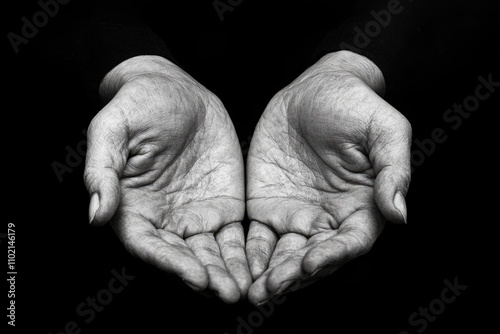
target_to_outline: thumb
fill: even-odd
[[[374,190],[376,203],[385,218],[391,222],[396,223],[407,223],[407,212],[405,198],[410,183],[411,175],[410,155],[412,132],[410,124],[405,117],[392,107],[389,107],[385,116],[373,115],[379,119],[372,119],[368,133],[369,156],[376,175]]]
[[[85,166],[84,177],[84,183],[91,197],[89,208],[89,223],[96,226],[101,226],[108,222],[114,214],[119,204],[120,198],[120,191],[119,178],[125,166],[127,154],[126,146],[127,140],[127,135],[126,128],[115,117],[107,117],[103,109],[92,121],[88,130],[88,147]]]

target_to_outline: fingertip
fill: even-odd
[[[227,304],[234,304],[238,302],[241,298],[241,294],[239,290],[240,289],[238,289],[227,293],[229,292],[221,293],[216,293],[216,294],[221,300]]]
[[[109,222],[112,217],[112,216],[105,212],[105,209],[104,209],[100,207],[96,212],[94,217],[92,221],[88,224],[92,225],[90,226],[101,227],[105,225]]]
[[[259,300],[256,292],[254,286],[253,288],[253,284],[249,289],[247,297],[249,303],[255,306],[261,301]]]
[[[248,294],[249,289],[252,283],[252,280],[249,275],[248,277],[239,277],[235,278],[235,279],[240,291],[241,297],[242,298],[246,299]]]
[[[297,280],[293,279],[292,279],[284,281],[280,279],[269,279],[267,283],[267,288],[270,293],[272,296],[281,294],[291,286]]]
[[[268,300],[270,296],[267,291],[266,286],[266,275],[263,275],[251,285],[248,291],[248,300],[252,305],[256,306],[259,304],[263,303]]]
[[[99,194],[97,193],[93,193],[90,200],[89,207],[89,224],[91,224],[92,226],[97,210],[98,210],[100,205],[99,202]]]
[[[378,206],[382,214],[387,221],[394,224],[403,225],[407,223],[407,215],[406,202],[403,195],[400,191],[395,191],[393,196],[389,195],[385,196],[386,198],[377,200]]]
[[[96,187],[92,194],[89,206],[89,224],[93,226],[102,226],[109,222],[114,215],[118,207],[120,198],[120,190],[118,178],[111,178],[101,184],[100,187]]]
[[[330,239],[324,241],[316,246],[310,249],[305,255],[302,262],[302,270],[311,276],[315,275],[319,272],[326,267],[334,267],[340,265],[341,263],[342,256],[346,256],[345,251],[345,247],[340,247],[336,244],[334,240]]]
[[[236,281],[227,274],[226,274],[221,270],[214,268],[209,273],[210,280],[208,288],[212,290],[216,296],[224,302],[228,304],[233,304],[239,301],[241,297],[241,292],[239,287]]]
[[[281,288],[284,282],[284,279],[283,270],[280,270],[281,266],[277,266],[271,270],[266,281],[266,289],[270,292],[274,294],[278,292]]]
[[[311,248],[306,254],[302,262],[302,268],[307,274],[311,275],[316,272],[316,271],[322,267],[318,259],[319,257],[315,248]]]
[[[240,295],[239,298],[246,298],[248,293],[249,288],[252,284],[252,280],[250,272],[248,267],[246,263],[240,263],[229,267],[229,274],[231,278],[235,283],[235,287],[238,291]]]
[[[393,204],[398,212],[399,212],[400,218],[395,222],[400,223],[407,224],[407,210],[406,203],[405,199],[403,195],[400,191],[397,191],[394,197]]]
[[[183,279],[182,281],[189,287],[193,290],[197,292],[200,292],[204,290],[204,288],[199,286],[200,285],[195,284],[191,284],[193,283],[187,281]]]
[[[202,291],[208,288],[209,284],[209,276],[207,271],[205,267],[200,264],[196,261],[193,260],[192,263],[186,263],[186,268],[181,275],[181,277],[184,283],[194,290],[198,292]]]
[[[391,173],[389,169],[384,172],[380,173],[375,182],[375,200],[377,205],[385,219],[394,224],[405,224],[407,220],[407,215],[406,204],[402,189],[405,189],[409,186],[401,186],[404,182],[397,180],[402,178],[395,177],[395,173]]]
[[[105,225],[110,221],[114,214],[116,210],[117,206],[112,203],[106,203],[106,201],[102,201],[102,203],[95,212],[95,213],[92,220],[91,220],[89,224],[93,226],[100,227]]]

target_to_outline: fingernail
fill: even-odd
[[[317,269],[310,275],[311,278],[315,276],[324,269],[322,268],[324,267],[321,267]]]
[[[407,212],[406,203],[404,197],[401,192],[398,191],[395,195],[394,200],[394,205],[398,210],[402,216],[405,224],[407,224]]]
[[[289,287],[294,281],[292,280],[293,281],[288,281],[282,284],[282,285],[275,294],[275,295],[279,295]]]
[[[201,290],[200,288],[184,280],[183,281],[184,283],[192,289],[198,292],[202,291]]]
[[[96,213],[99,208],[100,204],[99,201],[99,197],[98,193],[94,193],[91,198],[89,206],[89,224],[92,224],[93,221]]]
[[[260,306],[267,303],[272,297],[271,297],[269,298],[268,298],[256,304],[256,306]]]

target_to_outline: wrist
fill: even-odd
[[[345,50],[329,53],[324,56],[317,62],[326,67],[330,70],[347,72],[357,77],[365,83],[379,95],[383,96],[385,92],[385,80],[382,72],[376,64],[368,58],[362,55]]]
[[[125,84],[141,76],[158,75],[163,75],[167,77],[179,77],[179,67],[167,59],[159,56],[145,55],[141,55],[130,58],[123,61],[117,65],[107,73],[101,81],[99,88],[99,96],[105,101],[109,101],[120,89]]]

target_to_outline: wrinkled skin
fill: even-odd
[[[369,251],[382,230],[385,220],[401,223],[406,221],[406,208],[404,199],[410,180],[410,156],[411,128],[406,118],[380,97],[384,89],[383,76],[375,65],[365,58],[347,51],[326,55],[288,86],[277,93],[269,103],[257,126],[249,149],[247,168],[247,212],[251,222],[246,248],[251,272],[255,281],[249,291],[249,300],[255,304],[263,303],[274,295],[285,292],[291,288],[303,287],[317,279],[330,274],[347,262]]]
[[[121,63],[104,78],[100,88],[101,97],[108,102],[92,121],[88,133],[89,144],[84,179],[91,197],[89,212],[91,224],[99,226],[110,220],[114,231],[130,253],[164,271],[175,274],[197,291],[209,290],[226,302],[233,303],[246,295],[251,279],[245,254],[243,229],[241,223],[244,216],[244,179],[242,155],[234,129],[223,105],[217,97],[168,60],[153,56],[139,56]]]
[[[364,57],[344,51],[325,56],[272,98],[257,126],[248,155],[246,205],[251,224],[245,247],[241,221],[244,215],[244,185],[241,153],[233,127],[223,105],[214,95],[169,61],[155,56],[134,57],[120,64],[105,77],[101,85],[101,95],[108,103],[93,119],[88,132],[89,144],[84,179],[91,197],[89,212],[90,223],[99,227],[110,220],[117,235],[131,253],[167,272],[176,274],[196,291],[210,290],[227,303],[235,302],[247,294],[252,303],[258,304],[292,287],[302,287],[333,272],[343,264],[369,251],[382,229],[385,220],[397,223],[406,222],[405,196],[410,182],[410,153],[411,127],[402,115],[380,97],[384,88],[383,78],[377,67]]]

